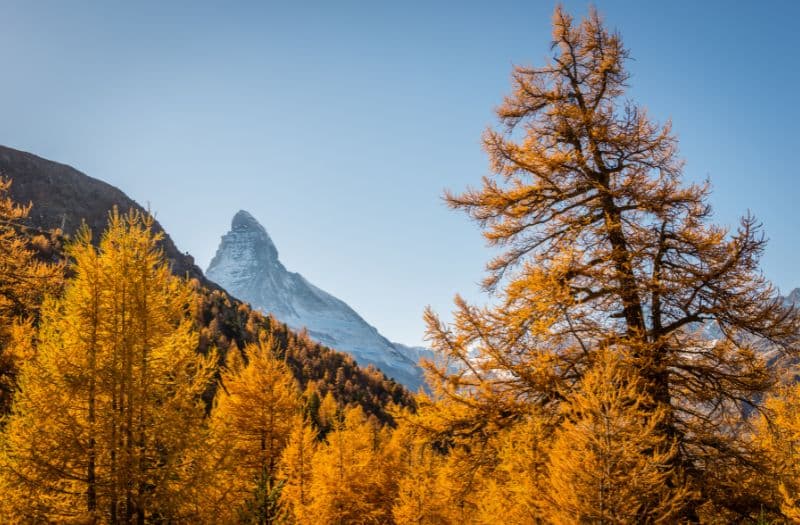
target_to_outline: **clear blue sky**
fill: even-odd
[[[488,167],[478,141],[485,126],[493,122],[492,109],[507,91],[513,63],[540,64],[548,53],[552,2],[345,2],[298,3],[0,1],[0,143],[66,163],[117,186],[153,210],[179,246],[205,267],[238,208],[250,210],[269,230],[287,267],[346,301],[391,339],[411,344],[422,341],[421,309],[427,304],[446,314],[456,291],[481,303],[477,285],[490,254],[473,223],[441,205],[442,188],[460,189],[479,180]],[[713,201],[719,221],[728,225],[749,208],[762,220],[771,239],[763,271],[784,290],[800,285],[797,269],[800,192],[798,186],[800,50],[796,39],[800,2],[649,2],[595,1],[609,24],[620,30],[633,55],[631,95],[659,119],[673,118],[690,179],[711,177],[715,190]],[[564,2],[572,13],[585,14],[587,1]]]

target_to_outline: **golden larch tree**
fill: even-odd
[[[758,416],[756,438],[758,445],[765,451],[769,474],[765,480],[767,485],[774,487],[774,491],[777,495],[777,506],[782,514],[782,518],[796,522],[800,521],[800,384],[791,384],[782,387],[766,400],[766,410]]]
[[[313,516],[309,514],[308,509],[311,503],[311,480],[313,465],[313,459],[316,448],[318,433],[309,422],[297,418],[286,447],[283,452],[280,465],[280,478],[286,481],[281,492],[280,500],[288,521],[300,524],[313,522]]]
[[[279,478],[280,458],[300,417],[301,403],[298,385],[285,363],[275,355],[276,343],[269,338],[263,338],[256,344],[250,344],[244,350],[245,361],[239,357],[229,358],[227,368],[221,372],[221,379],[210,421],[211,442],[213,451],[209,456],[217,475],[209,489],[206,514],[205,518],[212,522],[231,522],[237,519],[257,523],[274,523],[281,514],[278,499],[283,480]]]
[[[485,487],[478,496],[478,521],[489,524],[499,522],[509,525],[521,525],[535,523],[544,523],[545,512],[551,504],[545,495],[549,478],[547,467],[553,432],[550,424],[545,418],[532,414],[510,427],[498,433],[497,440],[496,464],[487,479]]]
[[[659,125],[649,118],[645,109],[626,99],[628,53],[619,34],[608,31],[594,10],[579,24],[560,8],[554,12],[552,59],[542,67],[515,67],[512,76],[513,89],[496,111],[502,127],[487,130],[483,140],[493,174],[484,178],[481,187],[445,196],[451,207],[464,210],[483,227],[488,242],[500,252],[489,264],[485,288],[496,295],[491,307],[479,308],[457,298],[453,324],[445,325],[429,310],[426,315],[432,346],[460,363],[455,374],[452,367],[432,370],[452,399],[461,399],[474,415],[472,428],[501,423],[512,425],[527,413],[526,404],[554,414],[575,389],[600,350],[621,354],[636,372],[653,414],[663,414],[657,431],[677,445],[673,466],[687,472],[687,482],[698,490],[698,500],[686,507],[684,519],[695,520],[702,501],[747,518],[758,512],[761,503],[737,497],[736,473],[753,470],[752,451],[730,423],[770,388],[773,379],[756,342],[765,341],[784,352],[792,351],[797,340],[800,316],[782,303],[775,289],[761,275],[758,263],[766,242],[755,219],[747,215],[734,233],[712,224],[707,185],[685,184],[671,124]],[[717,479],[713,491],[703,479],[711,459],[728,463],[734,478]],[[720,336],[712,340],[703,337],[702,325],[716,329]]]
[[[400,482],[400,499],[394,511],[407,517],[416,513],[424,520],[443,520],[455,523],[479,522],[482,505],[486,504],[486,496],[500,460],[499,453],[501,438],[509,426],[502,416],[498,418],[471,401],[472,392],[462,389],[456,390],[434,382],[434,391],[430,396],[420,392],[417,396],[417,409],[415,413],[398,413],[401,432],[411,432],[413,446],[412,453],[404,455],[409,464]],[[430,477],[430,484],[418,486],[411,480],[415,477]]]
[[[459,491],[453,489],[453,482],[445,477],[445,464],[448,458],[424,440],[416,436],[412,426],[402,424],[393,434],[392,439],[396,446],[405,449],[400,456],[398,467],[397,495],[392,505],[392,516],[397,524],[440,525],[456,522],[455,518],[457,511],[452,503],[453,495]]]
[[[392,512],[395,522],[399,524],[440,525],[451,523],[449,518],[453,513],[449,501],[450,494],[447,490],[447,483],[443,483],[440,474],[442,470],[439,465],[445,460],[442,456],[437,455],[428,449],[420,448],[414,462],[409,466],[408,472],[399,480],[398,495],[393,507]]]
[[[193,287],[172,275],[159,246],[160,235],[152,232],[153,219],[135,211],[123,216],[114,211],[98,248],[92,247],[90,234],[84,230],[69,249],[74,275],[62,298],[45,301],[34,357],[21,366],[18,390],[0,442],[0,470],[9,517],[24,522],[79,520],[134,523],[185,518],[185,496],[194,481],[185,461],[190,449],[203,445],[199,437],[205,411],[200,398],[213,373],[214,358],[197,355],[198,334],[193,330],[189,305],[193,303]]]
[[[320,432],[323,436],[333,429],[336,424],[339,420],[341,410],[331,390],[328,390],[321,402],[318,411],[317,418]]]
[[[683,507],[693,498],[682,481],[682,473],[674,470],[672,457],[677,454],[676,444],[658,430],[667,411],[661,406],[654,414],[649,408],[651,402],[641,390],[629,367],[622,366],[618,356],[604,352],[597,354],[597,363],[584,375],[580,389],[572,394],[564,407],[567,414],[555,437],[549,456],[547,490],[551,504],[543,508],[549,521],[556,523],[674,523],[683,513]]]
[[[382,452],[383,446],[388,440],[388,431],[379,427],[378,423],[367,418],[359,405],[345,410],[341,418],[337,418],[332,431],[327,434],[326,441],[318,446],[314,456],[311,486],[311,502],[308,515],[313,516],[316,524],[378,524],[391,523],[391,507],[394,496],[391,481],[392,464]]]
[[[58,292],[63,284],[64,263],[42,260],[40,247],[45,248],[54,241],[51,237],[25,227],[23,223],[28,216],[32,206],[16,204],[9,196],[12,180],[0,177],[0,415],[7,413],[15,385],[15,379],[20,363],[29,356],[20,353],[19,345],[11,344],[12,334],[15,330],[15,325],[35,322],[38,318],[39,308],[45,295]]]

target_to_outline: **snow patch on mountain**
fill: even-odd
[[[800,288],[796,288],[786,296],[784,300],[787,305],[793,305],[800,308]]]
[[[255,308],[271,315],[295,329],[306,328],[312,338],[330,347],[350,353],[361,365],[371,364],[411,389],[418,389],[424,382],[418,362],[421,357],[433,358],[431,350],[419,347],[410,347],[389,341],[344,302],[307,281],[302,275],[288,271],[279,259],[277,249],[264,227],[248,212],[241,210],[233,218],[230,231],[223,235],[219,247],[206,272],[206,276],[240,299],[248,302]]]

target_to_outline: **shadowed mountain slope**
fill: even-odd
[[[67,165],[51,161],[26,152],[0,146],[0,175],[12,179],[11,196],[15,201],[25,204],[30,202],[34,204],[27,222],[30,226],[43,230],[61,229],[67,235],[73,235],[84,220],[96,236],[103,232],[107,223],[109,211],[115,206],[123,213],[131,209],[146,210],[116,187],[87,175]],[[204,277],[200,268],[195,265],[193,257],[179,251],[169,236],[165,233],[163,249],[173,268],[174,274],[198,279],[204,286],[214,286]],[[155,227],[158,231],[165,231],[156,220]]]

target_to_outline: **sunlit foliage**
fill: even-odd
[[[294,428],[300,426],[301,402],[297,385],[287,366],[275,356],[274,341],[266,339],[245,348],[246,364],[237,351],[231,354],[221,376],[221,382],[210,418],[210,447],[205,453],[212,474],[204,504],[209,509],[203,517],[211,523],[240,521],[258,523],[276,523],[281,513],[278,503],[282,482],[278,475],[279,463]]]
[[[12,181],[0,177],[0,415],[7,412],[15,385],[15,379],[21,362],[28,357],[18,344],[9,344],[15,336],[20,336],[20,325],[30,324],[38,319],[40,306],[45,295],[58,292],[63,283],[64,266],[57,256],[53,262],[52,252],[58,247],[58,232],[46,234],[26,228],[23,223],[31,211],[31,205],[18,205],[8,196]]]
[[[785,385],[766,401],[766,410],[758,419],[756,438],[759,446],[764,450],[769,470],[765,480],[777,493],[778,504],[783,514],[794,522],[800,521],[800,384]]]
[[[549,504],[544,510],[547,517],[555,523],[669,523],[677,521],[686,503],[691,500],[692,495],[683,482],[682,473],[675,470],[673,458],[678,452],[675,441],[659,430],[667,413],[663,405],[653,412],[649,409],[650,401],[640,390],[640,384],[616,356],[604,352],[597,355],[598,361],[585,375],[580,388],[565,403],[565,419],[556,433],[549,457],[547,489]]]
[[[485,288],[496,295],[491,307],[475,307],[458,298],[452,326],[445,325],[431,312],[426,313],[432,345],[458,363],[456,374],[450,368],[434,369],[448,405],[461,402],[464,412],[449,428],[456,435],[467,429],[477,442],[486,442],[498,426],[513,426],[533,410],[563,419],[562,405],[578,392],[601,351],[619,355],[636,375],[644,399],[638,409],[660,421],[654,431],[660,442],[643,453],[657,458],[669,453],[670,468],[684,473],[695,500],[686,505],[681,519],[698,520],[698,507],[728,509],[740,518],[753,517],[770,502],[740,497],[738,477],[756,474],[758,464],[744,438],[742,415],[772,386],[773,378],[757,345],[769,344],[779,352],[794,352],[799,327],[797,311],[787,308],[757,266],[765,240],[755,219],[747,215],[733,233],[712,224],[707,185],[685,184],[671,124],[660,125],[626,97],[628,53],[619,34],[608,31],[595,10],[579,24],[559,7],[553,17],[553,58],[542,67],[515,67],[512,76],[513,89],[496,111],[501,125],[483,135],[492,173],[479,187],[446,197],[451,207],[465,211],[483,227],[486,240],[501,251],[489,264]],[[701,331],[716,330],[720,336],[710,340]]]
[[[190,448],[197,446],[205,412],[200,397],[212,377],[214,359],[196,353],[198,336],[191,323],[192,287],[170,274],[151,228],[153,220],[134,212],[122,217],[114,212],[98,249],[91,244],[89,231],[84,231],[69,248],[74,275],[62,298],[45,301],[34,356],[20,365],[19,386],[0,444],[0,472],[6,516],[24,522],[77,519],[126,522],[179,518],[185,514],[186,493],[195,481],[184,460]]]

